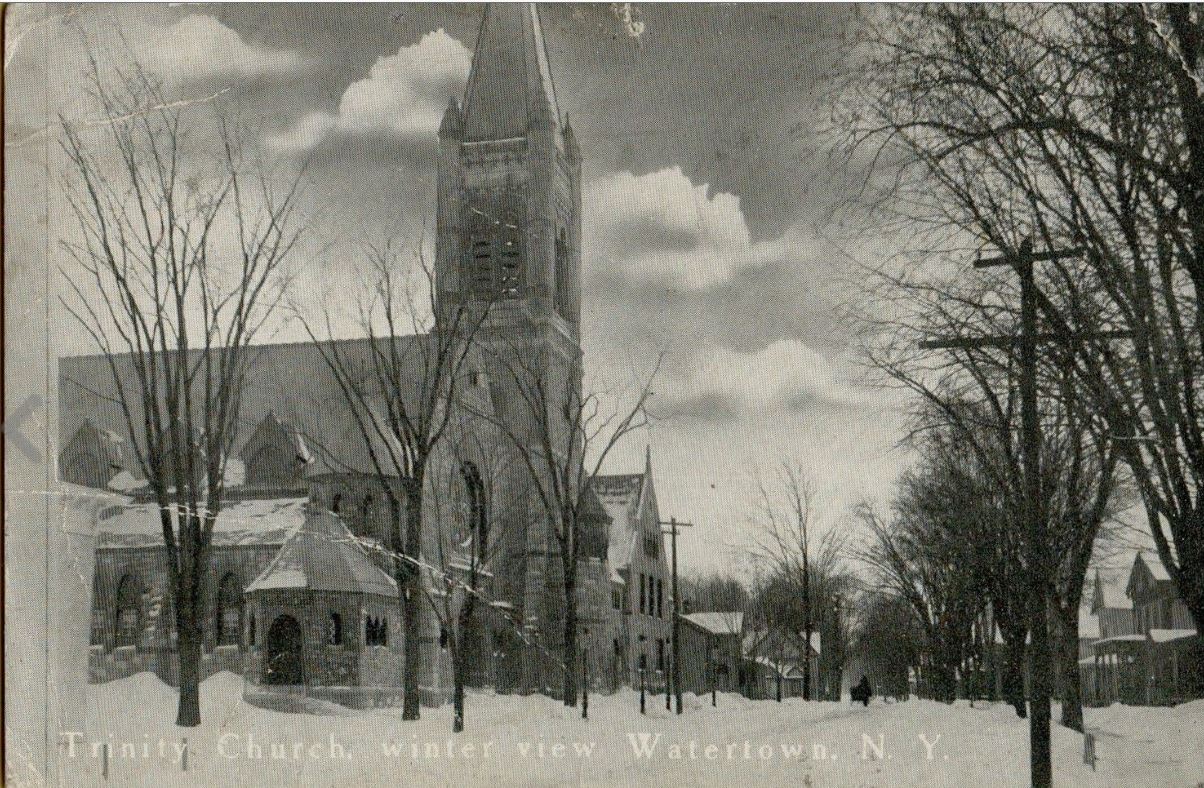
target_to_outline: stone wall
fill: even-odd
[[[101,548],[96,551],[96,569],[93,587],[91,644],[102,646],[106,652],[116,649],[116,594],[122,577],[130,576],[139,590],[139,633],[136,645],[141,650],[174,649],[175,640],[165,548],[159,547],[131,548]],[[202,618],[203,643],[206,651],[213,651],[217,646],[217,590],[222,578],[232,573],[239,588],[245,588],[267,565],[278,551],[279,545],[213,547],[211,553],[211,567],[202,592],[205,606]]]

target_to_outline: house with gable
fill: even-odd
[[[671,581],[655,492],[650,447],[645,453],[645,467],[641,473],[600,475],[593,480],[592,488],[610,521],[607,557],[610,575],[611,604],[620,619],[611,646],[610,668],[616,684],[639,685],[641,669],[648,687],[664,686],[666,672],[671,668],[672,611]]]
[[[1092,646],[1092,670],[1085,671],[1084,694],[1090,702],[1101,704],[1117,702],[1139,705],[1176,703],[1204,696],[1204,658],[1196,628],[1186,607],[1178,596],[1169,573],[1155,554],[1140,550],[1135,556],[1127,572],[1097,570],[1092,587],[1092,612],[1098,619],[1100,638]]]

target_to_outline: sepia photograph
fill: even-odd
[[[890,786],[1204,786],[1204,42],[1204,5],[1184,3],[76,3],[15,3],[3,6],[4,784],[12,786]]]

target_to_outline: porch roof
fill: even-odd
[[[1152,628],[1149,633],[1149,638],[1155,643],[1164,643],[1193,638],[1197,636],[1197,630],[1193,629],[1170,629]]]

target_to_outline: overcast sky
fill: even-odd
[[[629,441],[609,471],[637,471],[651,442],[660,513],[697,524],[680,542],[686,570],[726,567],[747,528],[749,472],[790,457],[810,469],[832,523],[862,496],[885,496],[905,457],[893,447],[899,436],[897,402],[854,384],[848,333],[836,316],[850,289],[850,265],[823,240],[825,208],[842,194],[815,187],[815,92],[840,52],[838,30],[850,21],[847,8],[827,5],[635,5],[640,35],[609,5],[558,4],[540,8],[561,109],[571,118],[584,158],[584,337],[588,378],[620,384],[666,353],[656,398],[663,421]],[[308,160],[307,239],[295,260],[305,290],[337,289],[353,276],[358,242],[391,238],[416,246],[433,228],[436,128],[449,96],[462,94],[483,6],[453,5],[203,5],[53,8],[48,12],[19,8],[9,18],[10,63],[6,94],[10,194],[46,188],[46,151],[54,161],[52,116],[85,112],[81,31],[101,55],[127,45],[183,98],[218,94],[254,122],[265,152],[280,162]],[[8,227],[29,245],[46,241],[45,226],[10,218]],[[91,351],[75,331],[61,331],[60,354]],[[47,223],[53,236],[65,224],[52,199]],[[298,339],[296,327],[285,326],[272,339]]]

